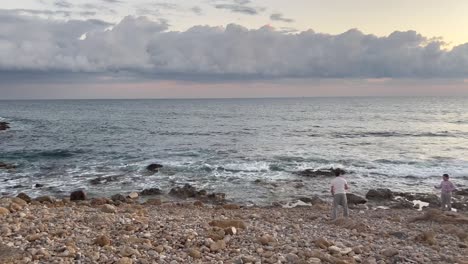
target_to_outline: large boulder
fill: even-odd
[[[337,172],[341,175],[346,173],[346,171],[340,168],[331,168],[329,169],[321,169],[317,170],[311,169],[307,169],[297,172],[298,175],[309,177],[328,176],[335,176]]]
[[[182,187],[175,187],[170,190],[169,195],[170,195],[183,199],[189,198],[193,198],[201,200],[208,202],[219,203],[224,203],[225,201],[225,193],[209,193],[205,190],[198,190],[190,184],[186,184]]]
[[[316,195],[315,195],[311,197],[300,197],[297,199],[303,202],[306,203],[313,205],[322,204],[326,204],[327,202],[323,200]]]
[[[20,193],[16,196],[19,198],[27,202],[28,203],[30,203],[32,200],[32,198],[26,194],[24,193]]]
[[[389,189],[386,189],[381,188],[377,189],[373,189],[369,190],[367,194],[366,193],[366,198],[370,200],[390,200],[394,198],[393,192]]]
[[[149,171],[154,172],[158,172],[161,167],[162,169],[163,165],[155,163],[154,163],[149,165],[145,168]]]
[[[347,193],[346,196],[347,196],[347,200],[348,204],[363,204],[367,203],[367,199],[365,199],[365,198],[352,193]]]

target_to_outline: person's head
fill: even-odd
[[[341,175],[341,171],[337,169],[337,170],[334,171],[335,176],[337,177]]]
[[[449,179],[449,175],[447,174],[443,174],[443,179],[444,181],[448,181]]]

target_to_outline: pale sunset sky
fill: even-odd
[[[468,1],[452,0],[394,0],[390,1],[362,0],[195,0],[189,1],[125,0],[16,0],[0,2],[0,99],[147,98],[290,97],[315,96],[355,96],[434,95],[468,96]]]

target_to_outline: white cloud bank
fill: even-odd
[[[284,34],[268,27],[252,30],[233,24],[223,27],[196,26],[184,32],[170,32],[167,23],[152,21],[144,17],[127,17],[109,29],[109,24],[98,20],[68,21],[45,19],[0,9],[0,72],[74,72],[89,73],[124,72],[138,75],[153,76],[169,75],[175,78],[184,78],[189,76],[225,78],[231,77],[267,78],[468,78],[468,43],[455,47],[451,50],[444,50],[440,41],[426,38],[413,31],[395,32],[385,37],[364,34],[356,29],[337,35],[331,35],[307,31],[296,34]]]

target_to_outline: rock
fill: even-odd
[[[193,248],[189,250],[188,253],[190,257],[191,255],[191,257],[196,259],[201,258],[201,252],[196,249],[193,249]]]
[[[408,235],[406,233],[398,231],[389,233],[391,235],[396,237],[400,239],[404,239],[408,237]]]
[[[191,184],[186,184],[182,187],[175,187],[170,190],[169,195],[170,195],[185,199],[186,198],[195,197],[197,196],[197,192],[196,188],[190,185]]]
[[[132,248],[128,246],[124,246],[120,251],[120,255],[124,256],[122,257],[126,257],[137,256],[141,254],[137,251],[138,250]]]
[[[10,212],[16,212],[21,210],[22,208],[22,206],[16,203],[12,202],[11,204],[10,202],[9,208]]]
[[[297,254],[291,253],[289,253],[285,256],[287,261],[289,261],[286,263],[298,263],[300,260],[299,256],[295,255]]]
[[[70,195],[70,201],[81,201],[86,200],[87,196],[85,192],[82,190],[75,190],[77,191],[73,191]]]
[[[116,207],[112,205],[108,204],[106,204],[102,206],[101,211],[107,213],[116,213],[117,211]]]
[[[114,202],[121,202],[126,203],[128,201],[126,197],[124,195],[120,194],[116,194],[112,196],[111,195],[111,200]]]
[[[94,178],[96,179],[92,179],[88,182],[93,185],[97,185],[106,183],[111,182],[115,182],[119,180],[119,176],[115,175],[111,176],[101,177]]]
[[[266,234],[263,235],[257,239],[260,244],[265,245],[269,245],[269,244],[274,242],[276,241],[273,236]]]
[[[159,195],[163,194],[163,192],[158,188],[151,188],[147,189],[144,189],[141,193],[140,191],[140,195],[144,196]]]
[[[213,242],[210,246],[210,251],[215,252],[222,250],[226,248],[226,242],[223,240],[219,240],[215,242]]]
[[[367,203],[367,199],[366,199],[363,197],[359,196],[355,194],[350,193],[346,193],[347,200],[348,204],[363,204]]]
[[[194,206],[200,207],[204,207],[204,206],[203,202],[199,201],[195,201],[194,204]]]
[[[225,234],[228,235],[236,235],[237,231],[238,230],[234,227],[229,227],[225,229],[224,230]]]
[[[44,184],[35,184],[34,187],[36,188],[40,188],[44,187]]]
[[[399,254],[399,253],[398,249],[394,248],[388,248],[383,250],[382,249],[381,254],[387,257],[388,258],[392,257]]]
[[[137,199],[139,196],[137,192],[132,192],[127,196],[131,199]]]
[[[316,240],[315,241],[315,245],[320,248],[325,249],[326,249],[333,245],[334,244],[330,242],[326,239],[322,237],[321,237]]]
[[[32,201],[31,196],[30,198],[27,194],[23,193],[20,193],[16,196],[19,198],[27,202],[28,203],[30,203]]]
[[[309,258],[307,262],[309,264],[321,264],[321,260],[318,258]]]
[[[394,196],[391,190],[389,189],[370,189],[366,195],[366,198],[370,200],[389,200],[393,199]]]
[[[93,198],[90,200],[90,204],[93,206],[96,206],[112,203],[112,200],[111,200],[107,198]]]
[[[0,163],[0,169],[4,169],[9,170],[16,169],[16,166],[14,165],[1,162]]]
[[[6,209],[8,208],[0,207],[0,216],[4,216],[10,214],[10,210]]]
[[[22,263],[24,262],[20,261],[22,258],[24,253],[19,249],[8,246],[1,243],[0,244],[0,263],[6,263],[4,264],[13,263]]]
[[[297,172],[298,175],[303,176],[309,177],[328,176],[335,176],[336,171],[337,172],[341,175],[346,173],[346,171],[340,168],[331,168],[329,169],[323,169],[317,170],[311,169],[307,169]]]
[[[229,210],[233,210],[240,209],[240,206],[236,204],[226,204],[222,206],[223,208]]]
[[[127,257],[122,257],[122,258],[118,260],[116,264],[133,264],[133,260]]]
[[[455,192],[456,195],[468,196],[468,188],[464,188],[466,189],[460,189]]]
[[[52,197],[48,196],[41,196],[34,199],[34,200],[39,202],[42,203],[54,203],[55,201],[56,200]]]
[[[327,204],[327,202],[323,200],[316,195],[315,195],[311,197],[299,197],[298,200],[302,201],[302,202],[311,204],[312,205]]]
[[[390,205],[390,208],[395,209],[412,209],[414,206],[415,205],[411,202],[403,198],[401,198],[394,202]]]
[[[157,198],[150,198],[152,199],[148,199],[144,204],[151,205],[161,205],[162,203],[161,199]]]
[[[101,247],[103,247],[111,244],[111,243],[110,239],[106,236],[104,235],[100,235],[102,236],[97,237],[94,242],[96,244],[100,246]]]
[[[8,122],[0,122],[0,131],[3,131],[9,129],[10,127]]]
[[[149,171],[154,172],[158,172],[161,167],[162,169],[163,165],[155,163],[154,163],[149,165],[145,168]]]
[[[209,221],[209,225],[219,227],[223,229],[231,227],[234,227],[240,229],[245,229],[247,226],[244,221],[240,220],[214,220],[210,222]]]
[[[430,245],[435,245],[436,243],[435,237],[435,233],[432,231],[423,231],[423,232],[416,236],[415,239],[416,241],[429,244]]]
[[[17,197],[15,197],[11,199],[12,203],[15,203],[21,206],[22,207],[23,207],[27,206],[27,202],[24,200]]]

